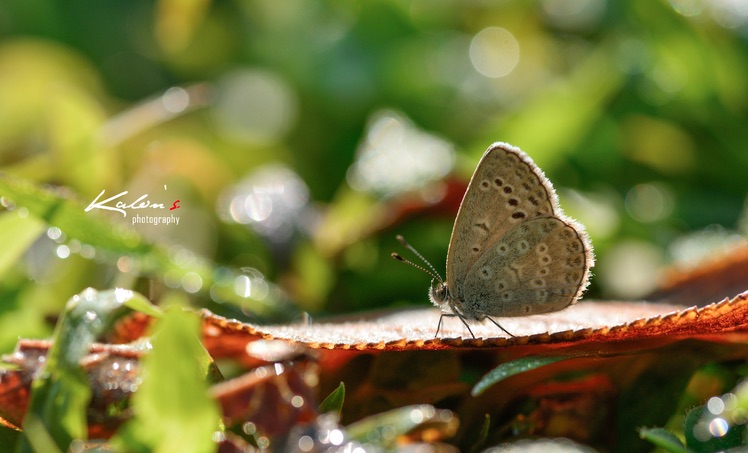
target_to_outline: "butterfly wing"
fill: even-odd
[[[537,240],[527,240],[529,247],[537,246],[543,242],[556,244],[556,235],[572,233],[578,239],[568,239],[581,247],[580,255],[583,262],[583,270],[579,285],[585,288],[592,262],[591,247],[582,229],[573,221],[565,217],[558,205],[557,197],[549,181],[529,157],[516,147],[503,143],[494,143],[483,155],[470,182],[457,215],[449,247],[447,262],[447,283],[456,305],[480,303],[484,307],[483,311],[476,311],[467,305],[459,307],[465,315],[476,317],[485,314],[500,316],[523,315],[514,308],[506,308],[498,299],[501,292],[482,283],[482,268],[488,265],[496,272],[508,272],[512,264],[518,266],[533,258],[525,252],[513,257],[511,246],[518,247],[511,241],[520,241],[519,236],[525,229],[516,229],[521,225],[530,225],[530,230],[541,229],[544,223],[535,223],[535,219],[550,219],[554,226],[548,232],[548,236],[539,235]],[[499,242],[508,244],[511,254],[501,255],[496,252]],[[544,311],[559,310],[560,302],[535,305],[549,308]],[[518,273],[515,285],[526,284],[525,273]],[[573,290],[572,301],[582,293]],[[571,258],[559,255],[555,261]],[[507,282],[514,281],[510,275],[506,275]]]
[[[585,289],[589,273],[589,249],[578,226],[555,217],[533,219],[518,225],[501,238],[478,259],[462,284],[464,302],[461,308],[464,313],[480,319],[483,315],[502,316],[521,316],[558,311],[573,303]]]

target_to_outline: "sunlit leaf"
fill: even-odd
[[[492,386],[501,381],[512,376],[519,374],[557,362],[567,357],[535,357],[531,356],[521,358],[513,361],[501,364],[484,376],[474,387],[470,393],[474,396],[478,396]]]
[[[242,333],[249,338],[274,338],[321,349],[384,350],[418,350],[452,348],[481,348],[536,346],[540,352],[545,344],[585,345],[590,343],[615,345],[624,340],[666,340],[677,341],[685,335],[721,334],[725,340],[735,333],[735,341],[741,341],[735,331],[748,326],[748,292],[729,300],[701,307],[684,308],[676,305],[639,302],[581,302],[561,311],[548,314],[515,318],[503,318],[500,323],[515,336],[510,338],[491,323],[474,324],[470,327],[477,338],[472,338],[459,320],[443,323],[439,337],[433,337],[442,312],[437,309],[397,310],[338,318],[334,321],[285,325],[258,325],[237,323],[214,315],[205,316],[206,324],[230,332]]]
[[[343,382],[341,382],[338,387],[325,398],[320,404],[319,409],[320,413],[334,412],[340,415],[344,401],[345,397],[345,386]]]
[[[641,438],[647,440],[658,447],[672,453],[689,453],[690,451],[674,434],[662,428],[640,428],[639,433]]]
[[[171,307],[155,327],[152,342],[153,349],[144,359],[142,365],[142,384],[132,399],[131,405],[136,417],[123,427],[113,441],[119,451],[138,452],[171,452],[198,453],[215,451],[216,446],[212,440],[212,434],[218,430],[220,416],[217,403],[208,396],[208,379],[211,365],[200,358],[205,357],[205,351],[197,335],[199,331],[199,320],[195,314],[184,311],[178,307]]]
[[[124,304],[129,308],[135,311],[140,312],[155,318],[159,318],[163,317],[163,311],[157,306],[152,303],[145,297],[137,293],[133,293],[132,297],[129,298]]]

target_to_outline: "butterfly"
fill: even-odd
[[[553,312],[566,308],[580,298],[589,283],[590,271],[595,262],[592,245],[583,225],[563,214],[551,183],[530,157],[518,148],[508,144],[498,142],[491,145],[481,158],[471,179],[457,214],[448,249],[445,281],[441,278],[432,265],[398,234],[397,240],[426,263],[430,271],[393,253],[393,257],[423,270],[432,276],[429,297],[432,303],[443,311],[435,333],[438,337],[444,317],[458,317],[475,339],[468,322],[488,319],[507,334],[513,336],[491,317],[516,317]]]

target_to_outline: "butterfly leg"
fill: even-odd
[[[487,318],[489,320],[500,329],[511,337],[515,337],[514,335],[509,332],[493,319],[491,317],[487,316],[484,317]]]
[[[435,338],[438,337],[439,331],[441,330],[442,322],[444,317],[458,317],[468,330],[474,340],[476,338],[466,321],[464,317],[458,314],[450,313],[442,313],[439,320],[436,333]]]
[[[442,323],[444,316],[455,316],[453,315],[446,315],[443,313],[442,313],[439,319],[439,320],[436,333],[434,338],[437,338],[439,333],[441,329]]]

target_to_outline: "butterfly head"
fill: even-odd
[[[446,283],[442,281],[436,279],[432,279],[431,284],[429,291],[429,297],[432,303],[438,307],[441,308],[448,303],[449,295],[449,291]]]

